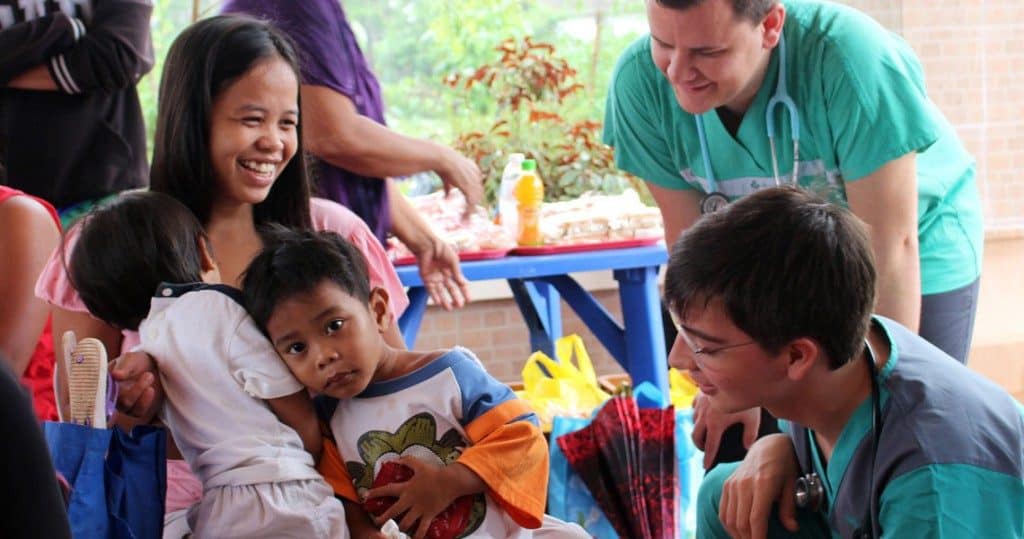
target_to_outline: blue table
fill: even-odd
[[[667,261],[666,249],[661,245],[634,248],[536,256],[510,256],[498,259],[464,262],[461,267],[466,278],[471,281],[506,279],[529,330],[532,349],[544,351],[553,358],[553,343],[562,333],[560,300],[564,299],[608,351],[630,375],[635,385],[648,380],[667,395],[667,365],[657,278],[659,266]],[[422,284],[417,265],[397,266],[398,277],[408,288],[410,305],[398,321],[407,346],[413,347],[427,305],[428,295]],[[588,292],[568,274],[611,269],[618,284],[623,315],[621,324]]]

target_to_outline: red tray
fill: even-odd
[[[627,248],[653,245],[663,240],[661,237],[651,237],[647,238],[637,238],[625,240],[619,240],[596,243],[587,243],[530,247],[523,246],[512,249],[510,254],[521,256],[530,256],[568,253],[590,251]]]
[[[469,261],[491,259],[500,258],[508,255],[511,249],[490,249],[486,250],[459,253],[459,257],[460,261]],[[405,256],[392,261],[395,266],[408,265],[416,264],[417,260],[414,256]]]

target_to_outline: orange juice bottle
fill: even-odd
[[[544,190],[543,184],[536,170],[536,163],[533,159],[523,160],[521,167],[522,172],[514,190],[514,195],[517,201],[518,217],[518,228],[517,241],[520,246],[541,246],[543,241],[540,229],[540,211],[543,200]]]

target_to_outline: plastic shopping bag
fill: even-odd
[[[161,428],[137,425],[130,435],[118,428],[100,429],[69,423],[44,422],[44,433],[56,470],[65,477],[71,488],[68,504],[68,517],[74,538],[148,539],[162,536],[166,485],[166,432]]]
[[[612,539],[618,537],[613,526],[598,506],[594,498],[578,474],[574,472],[556,441],[558,437],[583,428],[591,422],[591,418],[581,418],[556,416],[552,423],[550,450],[550,472],[548,486],[548,511],[551,516],[580,525],[591,535],[598,539]]]
[[[542,352],[534,352],[528,359],[522,370],[524,388],[519,395],[531,405],[538,415],[542,430],[546,432],[551,431],[552,419],[556,416],[586,418],[611,396],[600,388],[592,363],[581,338],[574,334],[557,339],[555,346],[556,359],[552,359]]]
[[[693,429],[693,408],[684,410],[676,410],[676,441],[677,471],[680,489],[679,510],[677,517],[681,538],[695,537],[696,529],[696,505],[697,495],[705,473],[703,466],[703,452],[696,448],[692,442],[691,437]]]

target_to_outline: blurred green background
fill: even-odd
[[[578,71],[577,80],[584,89],[558,112],[569,121],[602,120],[608,79],[618,55],[630,42],[646,31],[644,4],[638,0],[350,0],[342,3],[364,52],[380,80],[384,92],[388,124],[405,134],[451,143],[459,133],[488,129],[495,119],[494,102],[482,87],[470,92],[457,91],[443,84],[444,77],[452,73],[467,74],[500,56],[494,49],[503,39],[531,36],[535,41],[549,43]],[[156,1],[152,23],[157,66],[139,85],[151,143],[156,110],[156,98],[163,59],[172,40],[195,16],[204,17],[220,12],[220,0],[177,1]]]

